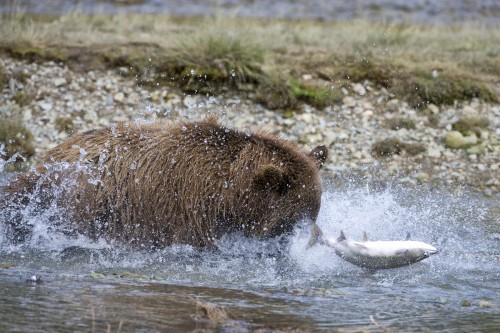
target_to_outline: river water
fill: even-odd
[[[34,226],[35,234],[31,240],[21,245],[10,244],[0,231],[0,332],[182,332],[203,329],[224,332],[245,332],[267,328],[280,329],[299,328],[305,331],[318,331],[338,328],[347,329],[363,329],[373,332],[498,332],[500,328],[500,219],[499,198],[487,198],[468,192],[455,193],[391,187],[376,191],[364,186],[336,190],[326,183],[318,223],[326,235],[335,236],[342,230],[351,238],[361,240],[363,230],[374,240],[400,240],[409,232],[413,239],[429,243],[440,249],[439,253],[412,266],[389,270],[370,271],[354,266],[338,257],[329,248],[319,245],[306,250],[309,233],[307,224],[298,225],[292,234],[269,240],[248,239],[236,234],[225,236],[220,242],[217,250],[200,252],[188,246],[172,246],[154,253],[133,251],[103,242],[91,242],[81,236],[66,236],[50,230],[48,221],[57,216],[59,209],[52,207],[44,211],[23,210],[24,219]],[[204,310],[209,305],[225,311],[223,317],[206,316]],[[0,173],[0,184],[8,181],[6,173]],[[9,216],[0,211],[0,225]],[[39,277],[38,283],[30,280],[35,274]]]
[[[87,12],[112,13],[162,13],[177,16],[198,16],[218,14],[223,15],[235,15],[253,17],[301,19],[344,20],[360,18],[378,21],[382,20],[392,22],[408,22],[428,24],[443,23],[459,23],[465,20],[472,20],[484,23],[498,24],[500,20],[500,2],[496,0],[441,0],[437,1],[421,0],[357,0],[353,1],[337,0],[206,0],[97,0],[16,0],[16,1],[0,1],[0,12],[8,11],[12,4],[25,8],[27,12],[42,13],[61,13],[76,10]]]

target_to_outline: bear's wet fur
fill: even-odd
[[[315,221],[320,208],[322,189],[319,170],[329,154],[325,146],[318,146],[307,154],[293,143],[264,132],[257,133],[243,132],[222,125],[213,117],[201,121],[183,122],[166,125],[148,125],[124,124],[101,130],[92,130],[73,137],[48,152],[35,171],[21,175],[3,189],[7,195],[1,200],[25,205],[29,203],[29,194],[37,190],[40,201],[47,203],[55,200],[57,205],[65,207],[68,213],[67,219],[75,222],[75,230],[95,239],[100,237],[137,247],[156,248],[176,244],[189,244],[201,248],[213,245],[225,233],[238,230],[247,236],[272,237],[291,230],[296,223],[305,219]],[[71,178],[74,182],[55,198],[51,196],[51,188],[58,187],[64,178]],[[63,171],[49,172],[49,165],[60,162],[71,166]]]

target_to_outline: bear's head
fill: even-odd
[[[289,149],[285,148],[278,150],[274,150],[269,154],[262,154],[255,158],[255,167],[252,171],[250,188],[246,194],[247,200],[241,209],[252,209],[246,217],[248,223],[243,223],[242,228],[245,234],[261,237],[272,237],[290,231],[296,223],[305,220],[315,221],[320,210],[322,189],[319,170],[323,165],[328,155],[328,149],[324,146],[318,146],[308,154],[303,154],[296,149]]]

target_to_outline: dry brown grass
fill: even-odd
[[[268,20],[229,17],[177,18],[160,15],[86,15],[76,12],[54,17],[26,15],[15,8],[11,13],[0,18],[0,49],[15,57],[57,60],[84,67],[101,66],[130,66],[139,74],[146,67],[152,76],[143,82],[173,82],[184,90],[207,93],[218,93],[220,86],[239,89],[248,84],[270,87],[270,81],[278,91],[264,98],[258,93],[263,102],[283,108],[291,107],[298,101],[322,105],[338,102],[338,96],[325,95],[324,85],[347,85],[368,80],[374,84],[386,87],[398,97],[406,99],[415,107],[421,107],[430,102],[437,104],[449,104],[456,100],[465,100],[476,97],[495,102],[499,93],[495,88],[500,71],[500,30],[476,24],[466,23],[460,26],[428,26],[375,23],[364,21],[334,22]],[[303,75],[310,75],[316,81],[312,86],[300,81]],[[280,80],[272,79],[272,73],[279,73]],[[268,99],[284,97],[282,102]]]

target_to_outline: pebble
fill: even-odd
[[[447,133],[444,140],[446,145],[451,148],[458,149],[463,148],[467,148],[477,144],[478,140],[476,135],[473,133],[470,135],[466,136],[462,135],[463,134],[458,131],[456,131],[452,130]]]
[[[368,82],[353,84],[351,93],[343,88],[344,96],[342,103],[319,110],[307,105],[285,118],[280,111],[272,111],[236,93],[227,92],[218,96],[186,95],[172,87],[161,86],[156,89],[145,89],[137,85],[136,81],[121,74],[125,69],[75,72],[64,66],[51,62],[37,64],[1,56],[0,63],[9,81],[0,93],[0,111],[7,115],[22,114],[22,121],[34,134],[37,157],[66,139],[67,135],[56,130],[55,122],[58,117],[72,117],[74,125],[78,132],[110,125],[114,123],[157,119],[175,120],[202,119],[209,113],[220,116],[225,124],[251,131],[266,131],[299,143],[309,150],[316,145],[324,144],[330,147],[330,157],[323,170],[326,177],[348,180],[354,175],[382,180],[398,177],[400,182],[413,186],[438,183],[461,186],[459,182],[483,189],[483,193],[496,194],[500,188],[498,177],[500,149],[500,104],[487,103],[477,99],[446,107],[429,104],[426,112],[414,110],[406,102],[396,99],[385,88],[379,88]],[[420,143],[426,145],[426,152],[416,156],[398,155],[382,160],[375,159],[371,153],[372,145],[379,140],[396,137],[396,133],[398,139],[406,143]],[[452,130],[452,123],[471,114],[489,119],[491,125],[481,130],[479,138],[474,135],[466,136]],[[386,118],[407,117],[413,119],[417,125],[416,129],[393,131],[386,127]],[[35,98],[27,105],[21,107],[13,101],[13,96],[28,86]],[[448,148],[443,140],[448,134],[467,143],[456,149]],[[28,77],[23,85],[8,76],[20,70]],[[428,114],[438,115],[438,124],[429,127]]]
[[[122,103],[124,101],[125,95],[123,92],[119,92],[113,95],[113,99],[115,102]]]
[[[430,113],[434,114],[438,114],[439,112],[439,108],[435,105],[431,103],[431,104],[428,105],[427,108],[430,112]]]
[[[53,81],[54,86],[56,87],[60,87],[67,84],[67,80],[64,78],[55,78]]]
[[[358,83],[354,85],[353,90],[355,92],[359,95],[362,96],[366,95],[366,90],[364,86],[362,84]]]

